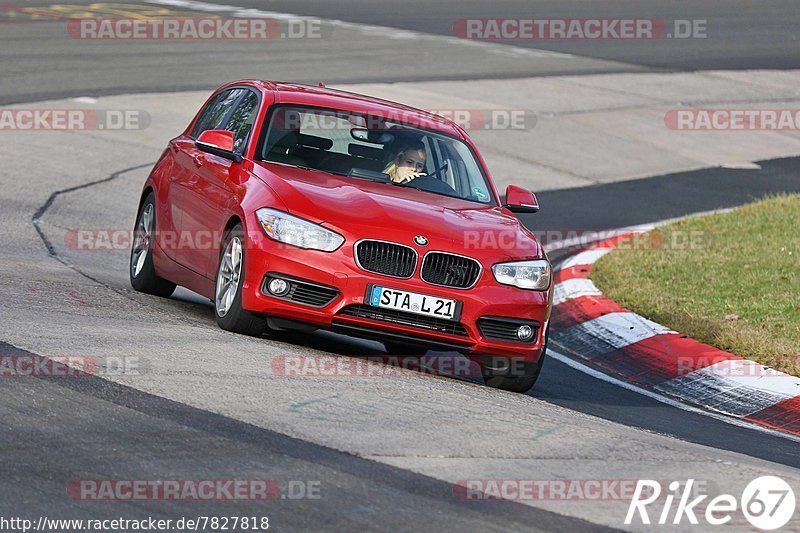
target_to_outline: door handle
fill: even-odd
[[[202,155],[196,155],[191,157],[196,167],[200,167],[204,164],[204,159]]]

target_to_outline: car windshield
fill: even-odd
[[[362,179],[367,179],[485,204],[496,205],[492,191],[482,170],[469,146],[461,140],[431,131],[413,127],[402,121],[399,112],[397,117],[355,114],[349,111],[291,106],[278,106],[272,113],[261,155],[263,161],[310,169]]]

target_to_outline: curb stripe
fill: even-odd
[[[689,375],[673,379],[656,386],[655,389],[668,394],[717,411],[734,416],[743,417],[762,410],[788,398],[784,395],[777,394],[767,390],[746,386],[732,379],[712,373],[704,369]]]
[[[573,278],[559,283],[554,287],[553,304],[559,305],[569,300],[585,296],[598,296],[602,294],[593,283],[591,280],[584,278]]]
[[[728,415],[742,417],[749,415],[783,401],[787,398],[761,390],[743,386],[732,380],[699,372],[690,376],[672,379],[656,386],[655,389],[669,395],[709,409]]]
[[[738,357],[680,334],[663,335],[647,339],[630,348],[636,351],[636,357],[646,357],[664,362],[662,368],[668,379],[678,378],[705,368],[710,365],[726,361]]]
[[[744,419],[764,426],[798,435],[800,435],[800,396],[797,396],[783,401],[744,418]]]
[[[686,375],[713,362],[727,360],[732,355],[676,333],[653,336],[631,345],[615,353],[607,354],[604,361],[608,367],[638,383],[649,386],[655,386]]]
[[[662,383],[684,376],[693,371],[699,365],[705,365],[710,362],[728,359],[732,355],[675,333],[664,333],[652,336],[619,349],[612,349],[603,353],[596,345],[597,340],[589,337],[581,338],[562,336],[551,333],[551,338],[560,344],[568,346],[571,352],[629,380],[645,386],[654,387]]]
[[[590,276],[592,265],[576,265],[576,266],[556,271],[553,275],[554,283],[557,284],[572,279],[586,279]]]
[[[603,295],[596,296],[586,296],[580,297],[564,302],[558,306],[557,311],[552,314],[551,319],[553,326],[560,330],[585,322],[595,319],[607,314],[613,313],[630,312],[613,300]]]
[[[719,362],[701,370],[705,373],[723,377],[744,386],[783,396],[786,399],[800,394],[800,379],[781,372],[756,362],[741,358],[737,359]]]
[[[627,311],[607,314],[574,326],[565,332],[575,337],[587,336],[597,341],[603,346],[608,347],[602,353],[622,348],[656,335],[667,333],[676,333],[660,325],[632,312]],[[597,351],[605,348],[598,347]]]

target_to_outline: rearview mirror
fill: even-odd
[[[223,130],[206,130],[200,134],[195,143],[196,147],[202,151],[213,154],[238,163],[242,162],[242,156],[234,151],[234,136],[231,131]]]
[[[534,193],[528,190],[512,185],[508,185],[506,192],[506,201],[504,207],[513,212],[518,213],[535,213],[539,211],[539,205]]]
[[[360,141],[377,144],[388,144],[394,141],[395,136],[390,133],[359,128],[353,128],[350,133],[353,138]]]

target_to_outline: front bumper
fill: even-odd
[[[435,350],[455,350],[465,354],[505,356],[535,362],[541,357],[551,308],[551,291],[533,291],[497,284],[491,272],[491,265],[485,265],[477,284],[469,289],[442,287],[423,282],[419,276],[419,264],[412,278],[401,279],[365,271],[358,267],[353,256],[353,246],[346,243],[335,252],[327,253],[314,250],[305,250],[275,242],[259,232],[251,232],[246,253],[246,272],[242,292],[242,306],[252,312],[296,321],[364,338],[410,342],[427,346]],[[368,286],[372,284],[457,300],[462,303],[460,315],[456,322],[369,306],[364,301]],[[274,277],[281,277],[298,283],[297,300],[273,296],[266,290],[265,281]],[[512,322],[529,324],[536,330],[531,341],[521,342],[505,334],[504,324]]]

